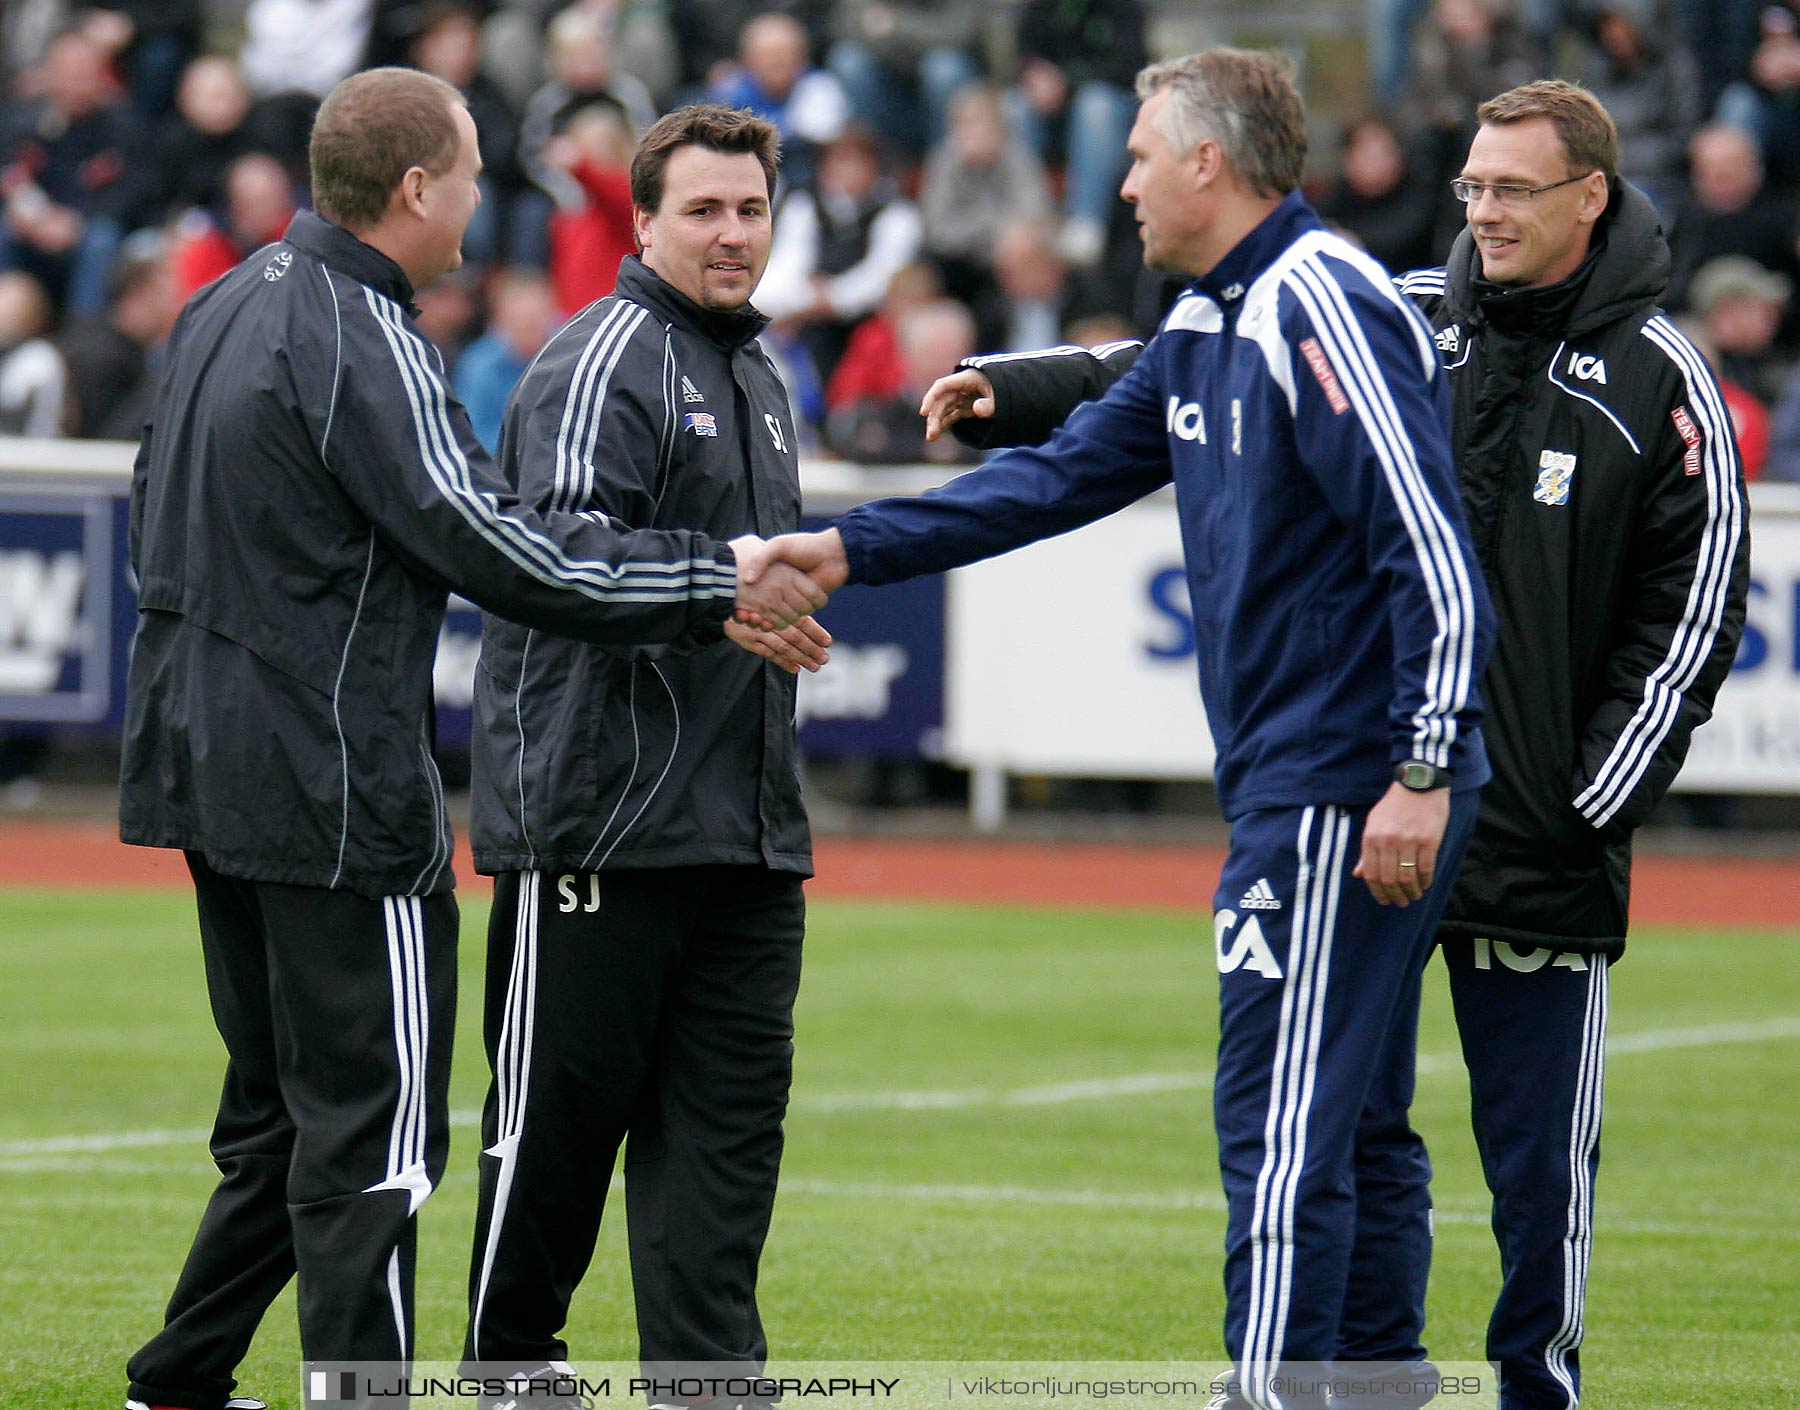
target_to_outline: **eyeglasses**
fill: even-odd
[[[1483,193],[1490,193],[1504,206],[1521,206],[1527,204],[1535,197],[1543,193],[1584,180],[1594,173],[1590,172],[1538,187],[1529,187],[1512,184],[1489,184],[1458,178],[1450,183],[1453,194],[1461,202],[1472,205],[1479,201]]]

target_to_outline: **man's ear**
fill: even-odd
[[[1223,169],[1223,156],[1219,143],[1207,137],[1198,143],[1190,156],[1193,189],[1198,192],[1205,189],[1219,179]]]
[[[634,203],[632,210],[634,233],[640,254],[651,246],[650,236],[652,212]]]
[[[423,217],[425,213],[422,195],[429,175],[423,167],[416,165],[407,169],[401,178],[397,193],[402,206],[412,214]]]
[[[1578,220],[1583,224],[1592,224],[1604,213],[1610,203],[1611,193],[1610,185],[1602,173],[1595,173],[1601,177],[1597,185],[1590,178],[1587,185],[1583,188],[1583,197],[1581,205],[1578,209]]]

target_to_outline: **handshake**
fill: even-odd
[[[841,537],[835,528],[816,533],[793,533],[766,540],[750,534],[731,541],[738,567],[736,611],[724,630],[731,641],[794,674],[803,669],[814,672],[828,662],[831,637],[811,616],[848,577],[848,566]],[[926,421],[926,440],[934,441],[959,420],[994,417],[996,404],[992,381],[978,369],[961,369],[934,382],[919,408]]]
[[[829,595],[846,581],[848,569],[841,537],[834,528],[816,533],[793,533],[766,540],[749,534],[731,541],[737,565],[738,585],[734,617],[725,624],[725,635],[737,645],[767,659],[793,675],[802,669],[815,672],[829,660],[830,635],[810,614],[825,605]]]

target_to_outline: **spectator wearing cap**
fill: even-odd
[[[1698,272],[1689,290],[1693,312],[1699,318],[1703,344],[1710,349],[1721,378],[1735,384],[1767,405],[1778,396],[1787,366],[1776,348],[1776,335],[1783,321],[1794,286],[1789,278],[1766,269],[1744,256],[1726,255],[1712,260]]]

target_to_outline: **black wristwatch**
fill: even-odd
[[[1409,791],[1426,792],[1451,785],[1452,777],[1449,771],[1423,761],[1414,759],[1401,762],[1395,766],[1393,778]]]

